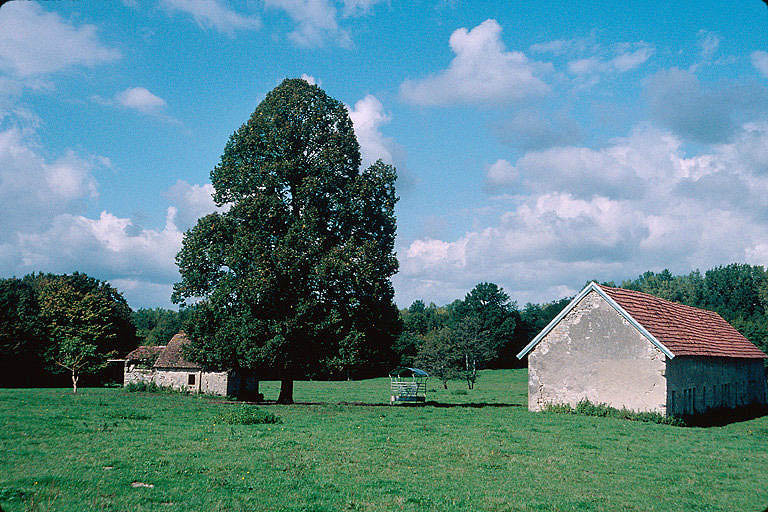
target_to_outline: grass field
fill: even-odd
[[[465,394],[454,393],[463,386],[454,382],[449,391],[438,390],[430,396],[440,406],[408,407],[335,405],[339,402],[382,403],[388,399],[386,379],[351,382],[297,382],[294,398],[308,404],[258,406],[280,416],[284,422],[274,425],[226,425],[215,419],[224,412],[244,405],[179,394],[126,393],[121,389],[84,389],[76,396],[63,389],[0,390],[0,507],[4,510],[131,510],[397,511],[622,510],[763,511],[768,505],[768,417],[719,427],[685,428],[613,419],[526,411],[526,370],[483,371],[477,389]],[[261,383],[267,398],[277,396],[277,383]],[[131,487],[137,481],[154,487]]]

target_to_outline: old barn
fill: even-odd
[[[766,376],[763,361],[768,356],[750,342],[717,313],[668,301],[644,293],[591,283],[516,356],[528,356],[529,378],[529,409],[537,411],[547,404],[575,404],[584,399],[618,408],[678,415],[692,415],[723,407],[732,408],[755,403],[766,403]]]

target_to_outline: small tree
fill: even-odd
[[[498,348],[495,340],[482,330],[480,320],[474,316],[464,317],[461,322],[457,323],[452,330],[452,342],[455,350],[460,355],[459,362],[460,366],[459,373],[466,382],[469,389],[473,389],[478,376],[478,369],[482,368],[498,354]]]
[[[55,354],[53,358],[55,364],[69,371],[71,374],[73,389],[73,394],[77,393],[79,377],[83,374],[95,373],[104,368],[106,361],[106,356],[99,353],[96,345],[76,336],[66,336],[55,346]]]
[[[125,300],[119,292],[108,284],[78,273],[70,275],[41,274],[34,277],[39,305],[40,320],[44,326],[48,340],[45,352],[47,367],[54,370],[66,369],[71,373],[73,389],[77,390],[77,381],[82,374],[95,373],[104,368],[107,357],[115,353],[125,353],[136,345],[135,329],[130,320],[131,311]]]
[[[461,365],[461,354],[458,350],[454,338],[454,333],[452,329],[445,327],[438,330],[433,330],[424,335],[415,362],[421,368],[427,370],[429,374],[440,380],[444,389],[448,389],[447,382],[460,376],[459,369]]]

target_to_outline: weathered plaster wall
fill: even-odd
[[[154,374],[154,370],[150,369],[145,369],[139,368],[134,365],[125,365],[124,382],[124,386],[134,383],[144,382],[149,383],[153,382]]]
[[[667,362],[667,403],[670,414],[683,415],[704,412],[711,408],[726,407],[737,407],[754,403],[766,403],[766,380],[762,359],[711,358],[678,356]]]
[[[204,393],[224,396],[238,393],[232,392],[227,372],[202,372],[198,370],[144,369],[126,365],[124,377],[124,386],[137,382],[155,383],[156,385],[194,393]],[[189,375],[194,375],[194,384],[189,385]]]
[[[666,404],[665,356],[620,315],[597,293],[592,290],[540,342],[528,355],[529,375],[529,410],[538,411],[547,403],[564,403],[575,405],[583,399],[638,411],[655,411],[665,414]]]
[[[201,375],[201,382],[200,391],[201,393],[225,396],[228,394],[228,372],[203,372]]]

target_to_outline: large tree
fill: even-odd
[[[341,367],[352,370],[392,361],[391,345],[400,328],[390,277],[398,270],[395,255],[395,169],[379,161],[362,172],[359,146],[345,105],[303,80],[294,79],[285,81],[265,96],[248,121],[229,138],[220,162],[211,173],[215,202],[225,210],[202,218],[185,236],[177,260],[182,280],[175,285],[173,299],[177,302],[196,301],[189,327],[193,340],[189,355],[208,368],[241,368],[274,372],[282,381],[279,402],[293,402],[293,379]]]

